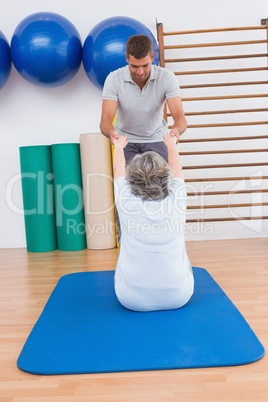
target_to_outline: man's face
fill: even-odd
[[[128,58],[126,54],[126,59],[129,65],[129,69],[131,74],[132,79],[139,85],[140,84],[145,84],[148,79],[150,75],[151,67],[153,60],[154,62],[154,57],[155,53],[153,53],[152,56],[148,54],[147,56],[141,59],[137,59],[133,56],[131,55],[130,54]]]

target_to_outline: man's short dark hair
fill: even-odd
[[[126,47],[126,53],[128,58],[130,54],[131,55],[137,59],[141,59],[147,56],[148,55],[152,56],[153,52],[153,45],[151,40],[148,36],[140,34],[138,34],[130,37],[127,42]]]

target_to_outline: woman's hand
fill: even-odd
[[[177,136],[172,133],[169,133],[163,136],[164,140],[164,143],[167,148],[170,146],[174,146],[174,145],[176,146],[178,138],[177,137]]]
[[[123,136],[119,136],[119,138],[113,139],[114,148],[125,148],[128,142],[127,137],[127,135]]]

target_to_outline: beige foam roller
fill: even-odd
[[[84,200],[85,215],[87,242],[87,249],[107,249],[116,247],[116,227],[114,207],[113,179],[112,170],[111,149],[110,140],[100,133],[80,134],[80,144],[82,172]]]

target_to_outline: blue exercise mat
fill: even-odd
[[[78,273],[63,276],[58,283],[27,340],[17,362],[19,368],[24,371],[36,374],[69,374],[132,371],[241,365],[254,362],[262,358],[264,354],[264,348],[241,314],[205,269],[194,268],[195,284],[195,292],[189,303],[180,309],[167,311],[147,312],[135,312],[125,309],[117,300],[114,290],[114,271]]]

